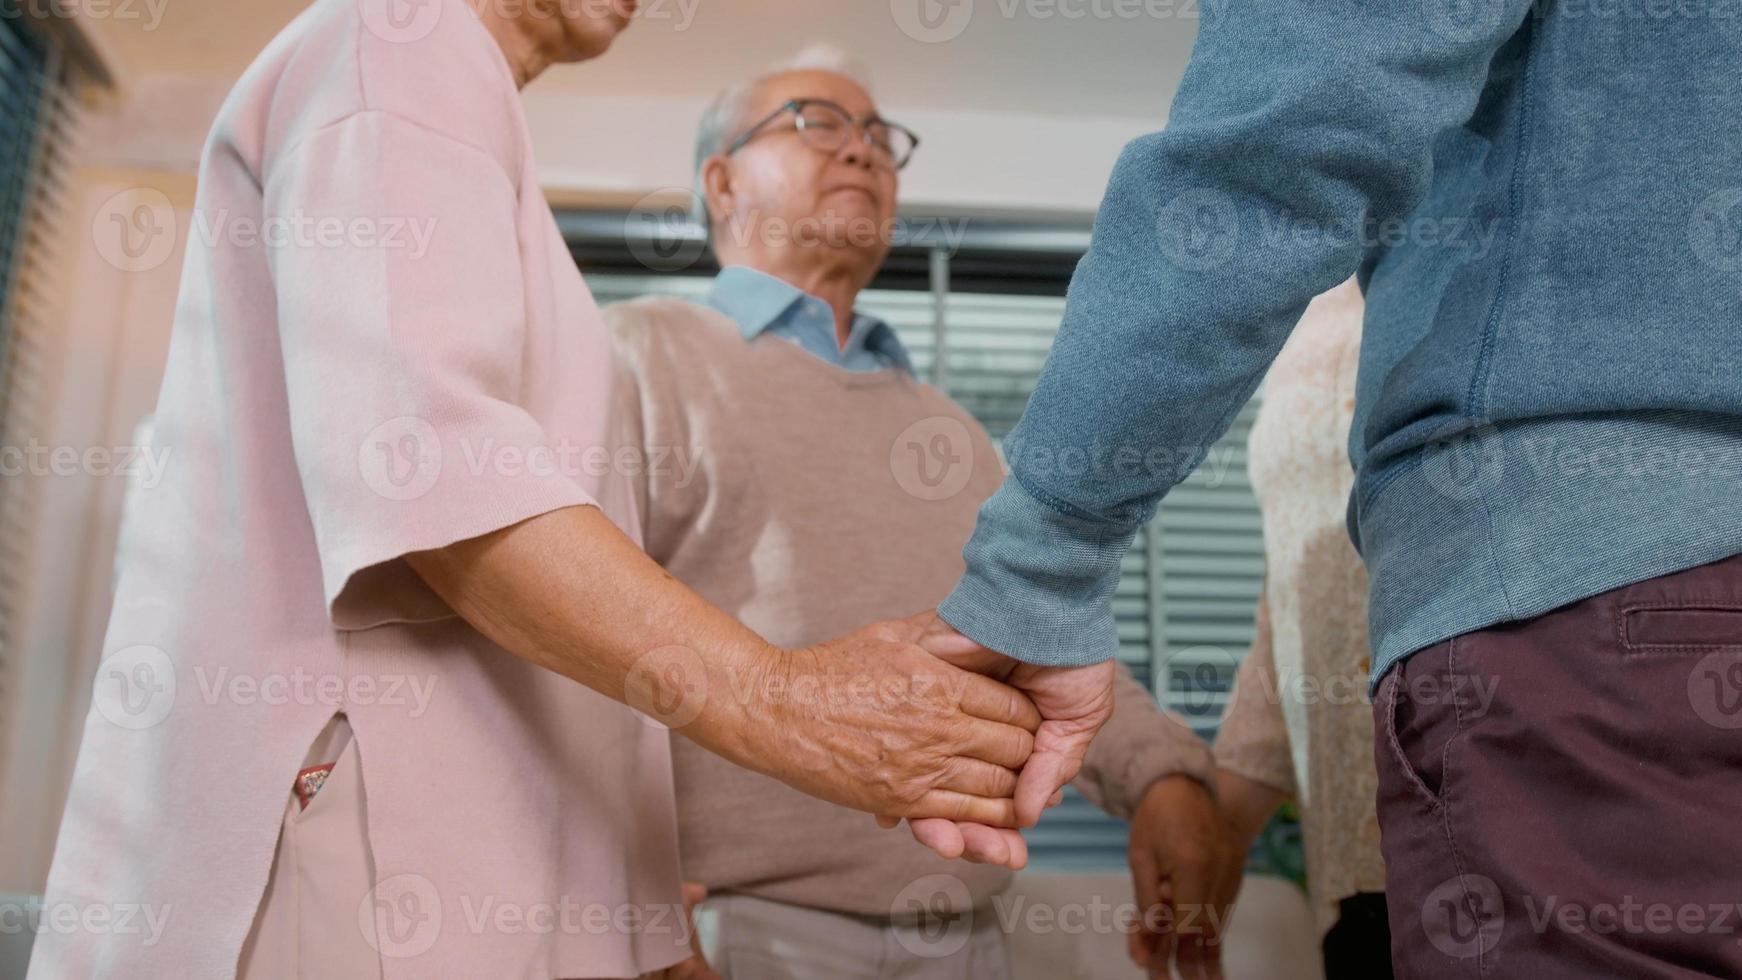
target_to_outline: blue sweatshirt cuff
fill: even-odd
[[[1119,583],[1122,558],[1133,541],[1138,528],[1080,519],[1042,502],[1012,478],[983,506],[977,527],[964,552],[968,568],[959,584],[938,610],[943,619],[975,642],[1021,661],[1045,666],[1080,666],[1102,662],[1117,655],[1118,641],[1111,601]]]

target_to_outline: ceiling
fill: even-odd
[[[643,0],[636,21],[604,59],[554,70],[540,85],[602,95],[699,99],[817,40],[841,45],[870,66],[880,101],[887,106],[1162,120],[1190,50],[1197,24],[1192,0],[659,0]],[[111,4],[112,14],[92,25],[129,75],[165,72],[235,75],[305,3],[295,0],[128,0]],[[925,23],[941,24],[936,34],[926,34]],[[922,9],[935,18],[927,23],[916,18]]]

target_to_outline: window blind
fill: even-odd
[[[50,32],[43,21],[27,15],[14,0],[0,0],[0,446],[20,446],[40,427],[38,418],[52,372],[49,363],[54,335],[50,299],[63,294],[63,264],[55,259],[56,231],[63,227],[67,193],[64,184],[80,115],[74,94],[88,79],[64,54],[67,34]],[[0,481],[0,721],[10,716],[18,608],[23,584],[18,577],[27,565],[22,543],[32,523],[33,503],[42,481],[8,478]],[[0,751],[0,765],[10,764],[11,753]]]

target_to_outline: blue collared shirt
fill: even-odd
[[[735,321],[748,341],[766,332],[798,345],[818,357],[851,372],[875,372],[895,367],[912,375],[912,361],[893,328],[879,319],[855,312],[851,330],[845,347],[838,343],[834,312],[828,303],[774,277],[745,266],[726,266],[715,279],[707,300],[709,304]]]

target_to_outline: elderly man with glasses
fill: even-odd
[[[607,309],[622,359],[622,405],[631,443],[696,450],[697,471],[643,476],[637,483],[648,552],[678,578],[776,643],[791,644],[935,606],[963,572],[962,551],[979,507],[1002,480],[1002,464],[984,429],[941,391],[918,381],[895,330],[854,306],[889,252],[900,172],[919,142],[910,131],[882,118],[853,64],[830,50],[812,48],[793,62],[722,93],[702,122],[697,145],[697,178],[721,270],[704,304],[649,297]],[[868,816],[816,800],[673,739],[684,877],[709,891],[698,917],[707,952],[679,968],[678,976],[750,978],[998,978],[1010,971],[994,900],[1027,857],[1019,834],[987,830],[941,855],[906,835],[880,830]],[[1094,745],[1076,785],[1098,805],[1133,824],[1133,863],[1141,894],[1154,895],[1162,875],[1157,854],[1197,853],[1207,867],[1226,867],[1229,838],[1204,786],[1212,767],[1206,748],[1124,671],[1119,672],[1114,718]],[[799,686],[749,684],[707,696],[800,701],[817,695]],[[1154,934],[1133,938],[1134,950],[1163,941]],[[1006,791],[1009,773],[983,774]]]

